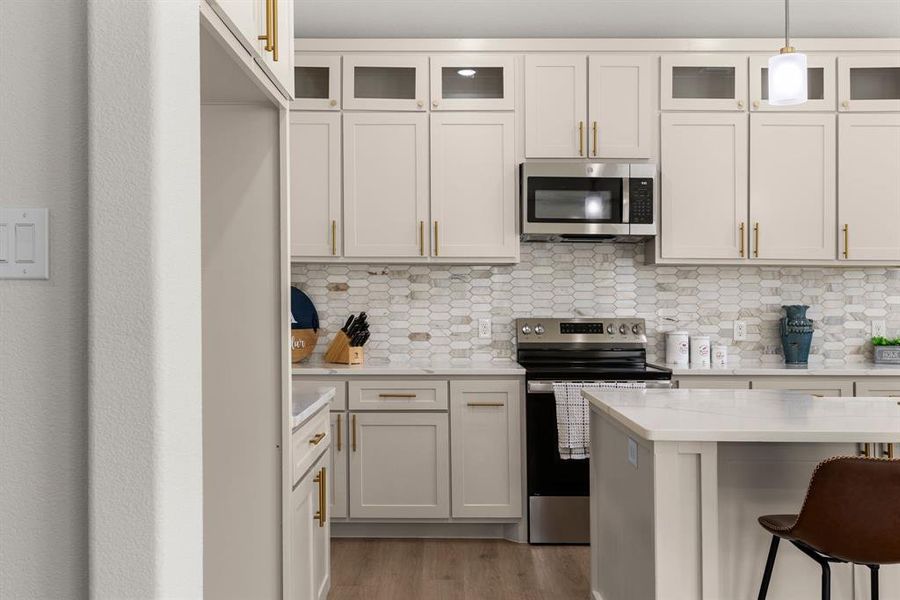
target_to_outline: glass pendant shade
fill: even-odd
[[[807,79],[807,58],[805,54],[794,52],[783,52],[783,53],[770,57],[768,63],[768,104],[775,106],[783,106],[801,104],[808,100]]]

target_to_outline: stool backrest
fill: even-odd
[[[879,564],[900,563],[900,459],[891,459],[852,457],[836,457],[820,462],[812,476],[806,498],[792,533],[799,536],[815,548],[834,557],[861,564]]]

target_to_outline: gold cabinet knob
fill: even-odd
[[[432,102],[432,106],[434,107],[438,107],[439,106],[439,102],[436,100]]]
[[[847,100],[845,100],[841,102],[841,104],[842,108],[846,108],[845,109],[849,107],[849,101]]]
[[[738,108],[743,108],[744,106],[744,101],[742,100],[737,100],[737,104]]]
[[[416,103],[419,108],[423,107],[424,105],[423,101],[419,100],[418,99],[417,103]]]
[[[331,99],[330,101],[329,99],[329,106],[331,106],[333,107],[337,105],[337,101],[335,99]]]
[[[752,104],[752,105],[754,109],[758,109],[760,105],[758,100],[754,100]]]

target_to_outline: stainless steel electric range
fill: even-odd
[[[672,373],[670,369],[646,363],[645,321],[637,318],[578,318],[566,319],[544,318],[517,318],[517,360],[526,370],[526,442],[529,542],[536,544],[589,543],[589,460],[562,460],[559,455],[555,404],[553,382],[619,382],[632,384],[638,381],[650,388],[672,387]]]

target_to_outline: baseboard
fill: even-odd
[[[503,539],[515,542],[526,542],[518,534],[517,524],[503,523],[388,523],[342,522],[332,521],[331,526],[331,538],[398,538],[425,539],[432,538],[455,539]]]

